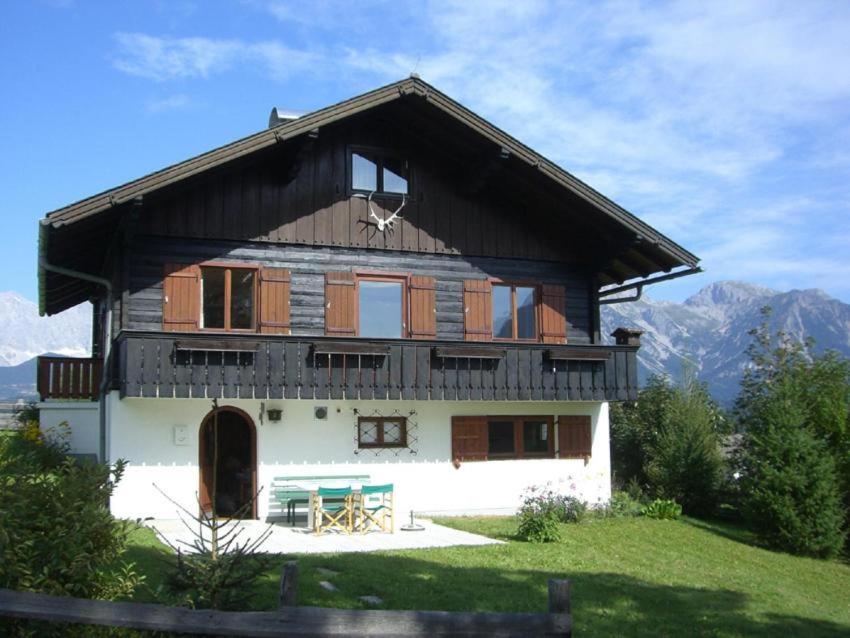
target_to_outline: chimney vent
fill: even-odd
[[[300,114],[290,111],[286,111],[277,107],[273,107],[269,119],[268,127],[273,128],[300,118]]]

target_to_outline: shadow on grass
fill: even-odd
[[[736,542],[755,547],[764,548],[758,541],[754,533],[741,524],[724,521],[701,519],[689,517],[683,517],[681,520],[685,523],[697,528]]]
[[[778,636],[782,635],[831,636],[850,636],[850,625],[754,609],[747,594],[727,589],[712,589],[660,584],[617,573],[562,573],[540,569],[523,569],[521,563],[504,569],[464,565],[463,548],[457,548],[457,561],[446,560],[445,550],[435,550],[434,560],[429,560],[427,551],[415,557],[391,553],[280,556],[258,584],[252,609],[276,609],[280,569],[286,560],[296,558],[300,567],[298,605],[359,609],[366,607],[358,597],[368,595],[379,596],[384,602],[381,608],[456,611],[543,612],[547,609],[547,581],[551,578],[569,578],[572,582],[572,611],[576,635],[660,636],[707,635]],[[134,599],[139,602],[155,602],[155,589],[163,583],[173,557],[154,546],[136,546],[127,551],[125,559],[136,563],[138,571],[146,575],[147,582]],[[339,589],[329,593],[318,584],[329,579]],[[318,568],[332,569],[336,575],[320,572]],[[704,522],[688,520],[698,526]]]

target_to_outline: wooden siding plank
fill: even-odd
[[[341,354],[331,354],[329,357],[329,362],[331,372],[330,377],[331,381],[330,392],[331,399],[339,400],[345,398],[345,369],[344,362],[345,356]]]
[[[157,347],[160,342],[156,339],[146,338],[144,341],[144,353],[142,367],[143,378],[142,389],[142,397],[156,397],[158,388],[158,356]]]
[[[298,342],[287,341],[284,345],[284,399],[297,399],[299,395],[299,388],[301,371],[300,366],[301,362],[298,347]]]
[[[531,386],[530,353],[528,349],[517,350],[517,395],[520,400],[529,400],[531,397]]]
[[[457,390],[457,400],[465,401],[471,399],[470,376],[470,358],[456,358]]]
[[[386,358],[373,355],[361,355],[360,360],[359,397],[361,400],[370,400],[375,398],[375,374],[376,358]]]
[[[481,359],[467,359],[469,367],[470,387],[470,399],[478,401],[482,399],[483,392],[482,385],[482,367],[487,360]]]
[[[222,383],[221,391],[223,398],[229,399],[238,398],[239,394],[238,384],[239,368],[237,358],[240,353],[232,352],[221,352],[221,365],[223,366]]]
[[[518,352],[514,349],[509,349],[505,358],[507,365],[507,400],[518,400],[519,396],[518,385],[519,385],[518,362]]]
[[[401,398],[405,400],[414,400],[416,391],[416,347],[412,344],[401,345],[402,357],[402,379]]]
[[[362,355],[343,355],[345,371],[345,386],[344,391],[345,399],[350,400],[356,400],[360,398],[360,368]]]
[[[253,395],[255,399],[268,399],[269,363],[269,344],[267,340],[257,348],[254,355],[254,368],[252,377]]]
[[[429,399],[431,383],[430,370],[431,372],[431,350],[430,346],[419,345],[415,346],[416,368],[416,399],[424,401]]]
[[[268,399],[282,399],[284,396],[285,374],[284,349],[284,343],[280,341],[274,341],[269,343],[269,372],[268,376],[269,380],[268,395]]]

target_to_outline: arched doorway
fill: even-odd
[[[246,511],[242,512],[256,493],[256,429],[252,420],[243,410],[229,406],[224,406],[210,412],[204,419],[200,427],[199,448],[200,482],[199,491],[201,507],[209,513],[214,507],[217,514],[223,517],[231,517],[239,515],[243,518],[256,518],[256,501]]]

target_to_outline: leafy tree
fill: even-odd
[[[612,406],[612,465],[617,482],[621,485],[636,483],[653,497],[677,500],[688,514],[703,515],[711,513],[716,503],[723,463],[718,440],[727,427],[723,415],[702,384],[698,383],[692,374],[686,373],[680,386],[673,385],[663,376],[652,376],[635,403]]]
[[[614,403],[611,407],[611,428],[612,468],[616,482],[621,486],[631,483],[636,483],[645,490],[649,483],[646,471],[646,466],[649,453],[659,430],[666,424],[675,393],[675,389],[664,375],[653,375],[648,381],[645,387],[640,391],[638,401],[630,403]]]
[[[824,440],[816,437],[806,425],[807,407],[791,378],[777,380],[771,388],[768,400],[760,404],[758,413],[752,415],[751,427],[746,434],[742,460],[742,491],[744,512],[758,536],[770,546],[797,554],[825,557],[833,556],[839,552],[844,542],[842,527],[844,515],[841,505],[834,460]]]
[[[744,432],[744,445],[741,459],[743,507],[751,523],[763,540],[773,546],[797,553],[819,556],[830,556],[837,552],[843,537],[842,527],[850,501],[850,437],[847,432],[850,401],[850,363],[831,351],[821,356],[813,353],[813,341],[798,343],[781,331],[772,334],[768,327],[770,308],[764,308],[765,321],[750,333],[754,338],[748,352],[752,364],[745,372],[735,411]]]
[[[646,473],[650,486],[657,497],[674,500],[682,505],[684,512],[690,515],[703,516],[713,513],[716,506],[723,465],[716,426],[717,409],[705,390],[692,375],[687,375],[681,387],[675,389],[659,424],[657,433],[649,445],[646,466]]]

